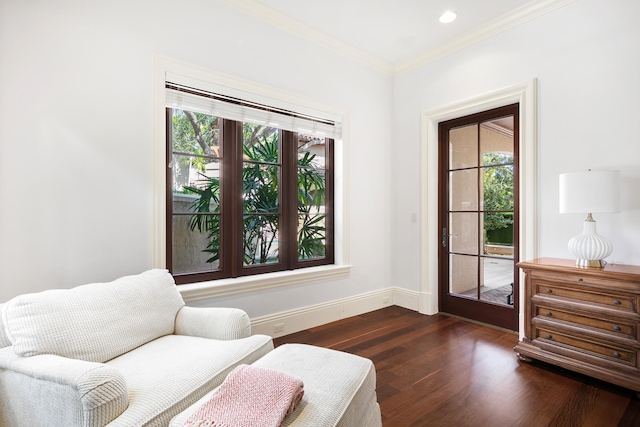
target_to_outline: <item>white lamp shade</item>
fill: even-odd
[[[560,200],[560,213],[591,213],[618,212],[620,209],[620,171],[585,171],[581,172],[565,173],[560,175],[559,180]]]

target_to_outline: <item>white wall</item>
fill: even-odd
[[[612,241],[615,250],[608,260],[640,265],[640,87],[640,26],[636,23],[640,12],[640,2],[625,0],[606,2],[598,0],[578,0],[570,5],[435,62],[395,77],[394,128],[391,170],[403,173],[392,173],[394,238],[392,256],[392,277],[396,286],[418,291],[420,286],[420,237],[416,230],[425,224],[410,223],[411,213],[420,211],[420,114],[507,87],[538,79],[537,214],[538,256],[573,258],[567,247],[568,239],[582,231],[582,222],[586,214],[558,214],[558,177],[559,173],[593,169],[618,169],[622,171],[622,213],[596,215],[598,231]]]
[[[152,145],[152,58],[154,53],[345,107],[350,112],[350,261],[354,266],[349,279],[312,283],[196,302],[195,305],[231,305],[246,309],[253,318],[398,286],[408,291],[404,296],[410,299],[420,287],[420,222],[412,222],[412,213],[420,220],[420,114],[498,89],[538,78],[538,255],[571,258],[565,243],[581,230],[582,214],[558,214],[558,173],[577,170],[614,168],[622,170],[623,213],[596,215],[599,231],[614,242],[613,260],[640,265],[640,103],[640,48],[640,28],[634,20],[640,13],[640,3],[632,0],[580,0],[493,38],[393,79],[342,55],[316,45],[238,11],[219,0],[154,1],[8,0],[0,1],[0,303],[17,294],[110,279],[144,270],[152,265],[151,231],[152,207],[151,149]]]
[[[339,53],[320,47],[241,12],[218,0],[155,1],[133,0],[91,1],[3,0],[0,5],[0,302],[22,293],[112,279],[152,267],[151,229],[152,209],[152,56],[158,54],[346,108],[350,116],[350,260],[354,267],[349,278],[329,283],[315,283],[206,301],[212,305],[231,305],[246,309],[253,318],[390,287],[391,209],[386,202],[390,193],[389,170],[393,79]]]

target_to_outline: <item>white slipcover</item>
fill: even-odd
[[[90,284],[67,290],[53,290],[19,296],[0,306],[0,426],[58,426],[62,427],[83,426],[166,426],[173,417],[221,383],[229,371],[239,364],[253,362],[273,349],[272,338],[262,335],[250,336],[250,320],[243,310],[228,308],[197,308],[185,306],[170,274],[165,270],[151,270],[138,275],[125,277],[109,283]]]

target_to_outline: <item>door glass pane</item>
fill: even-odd
[[[513,136],[513,116],[506,117],[485,122],[480,125],[480,155],[481,165],[493,165],[513,162],[514,139]]]
[[[458,169],[478,166],[478,127],[474,123],[473,125],[465,126],[452,129],[449,131],[450,169]]]
[[[481,266],[481,289],[480,300],[505,305],[513,305],[514,263],[512,259],[490,258],[484,257]]]
[[[479,246],[478,241],[478,221],[479,213],[450,213],[450,227],[449,246],[451,252],[463,254],[478,255]]]
[[[450,254],[449,265],[450,288],[448,292],[468,296],[477,299],[478,275],[478,257],[462,255]]]
[[[514,192],[513,165],[505,165],[499,166],[485,167],[481,169],[483,182],[482,189],[482,198],[483,210],[488,211],[513,211],[514,207]]]
[[[472,169],[470,170],[463,170],[450,172],[450,210],[455,211],[467,211],[478,210],[478,192],[477,169]]]
[[[484,249],[483,254],[490,255],[496,255],[509,258],[513,258],[514,230],[513,212],[485,212],[483,216],[484,242]]]

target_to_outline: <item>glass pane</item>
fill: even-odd
[[[478,166],[478,135],[477,126],[474,124],[449,130],[450,162],[449,169],[458,169]]]
[[[508,259],[490,258],[483,258],[483,262],[481,265],[482,272],[481,276],[482,280],[480,300],[505,305],[513,305],[513,301],[514,265],[513,260]]]
[[[449,292],[452,293],[468,296],[477,300],[478,274],[478,257],[461,255],[450,254],[450,261],[449,266],[450,270],[449,275],[450,279]]]
[[[313,135],[299,133],[298,136],[298,166],[307,168],[324,169],[325,167],[325,138],[319,138]]]
[[[279,143],[279,129],[262,125],[247,123],[243,123],[243,148],[244,160],[263,163],[272,163],[277,164],[280,162]]]
[[[326,202],[326,179],[324,170],[306,169],[298,169],[298,211],[307,213],[312,212],[319,212],[324,211],[324,206]]]
[[[506,117],[482,123],[480,129],[480,154],[482,165],[496,165],[514,162],[513,161],[514,140],[513,135],[513,116]]]
[[[478,194],[477,169],[473,169],[471,170],[466,170],[450,172],[450,210],[457,211],[467,211],[478,210]]]
[[[514,208],[514,200],[513,165],[507,165],[503,166],[498,166],[482,168],[483,184],[483,210],[488,211],[512,211]]]
[[[221,156],[220,133],[219,125],[220,121],[218,117],[187,111],[177,109],[173,109],[172,124],[172,148],[173,152],[189,153],[198,155]]]
[[[326,238],[326,219],[325,215],[300,215],[298,219],[298,260],[304,260],[314,258],[321,258],[325,256]]]
[[[492,152],[487,152],[482,157],[482,163],[487,166],[509,164],[513,164],[513,155],[508,153]]]
[[[198,216],[188,215],[177,215],[173,217],[172,228],[172,270],[175,274],[217,270],[219,268],[220,218],[216,215],[202,215]]]
[[[247,265],[262,264],[278,262],[278,233],[279,217],[276,215],[245,215],[243,219],[244,249],[244,255],[243,264]]]
[[[173,197],[174,201],[173,212],[213,212],[218,206],[220,199],[220,172],[221,162],[217,159],[212,159],[200,157],[173,155]]]
[[[478,220],[479,213],[450,213],[450,231],[449,242],[450,252],[474,255],[478,255],[479,249]]]
[[[279,191],[278,182],[280,167],[276,166],[244,163],[243,170],[243,208],[245,213],[277,213],[279,210]]]
[[[486,212],[483,216],[484,244],[484,254],[491,255],[495,255],[513,258],[514,232],[513,225],[513,212]]]

